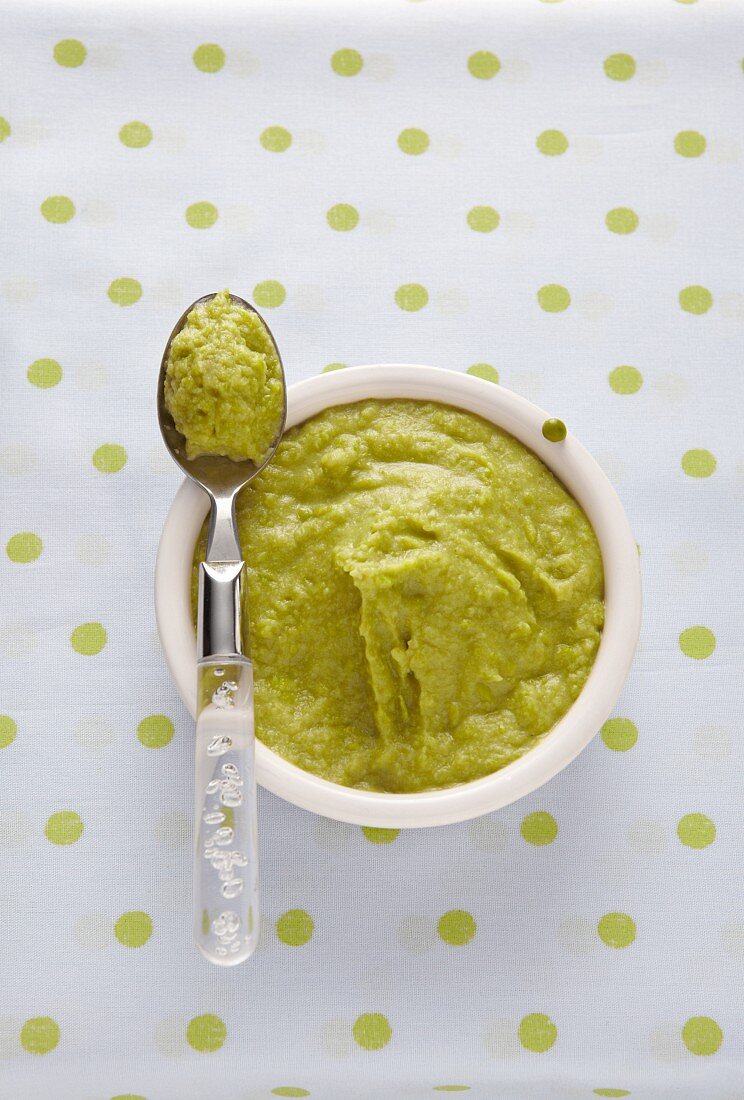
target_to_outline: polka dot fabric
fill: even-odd
[[[0,199],[3,213],[0,585],[0,921],[3,1003],[0,1012],[0,1100],[270,1100],[271,1096],[379,1100],[461,1095],[478,1100],[592,1100],[741,1100],[744,1077],[742,843],[741,511],[744,501],[744,447],[740,425],[744,288],[740,195],[744,155],[742,11],[734,1],[695,0],[619,0],[375,0],[374,5],[323,0],[256,0],[233,11],[182,3],[172,19],[111,4],[104,20],[88,5],[12,5],[3,22],[0,112]],[[190,942],[192,724],[169,678],[153,629],[152,572],[160,525],[181,478],[163,450],[154,414],[154,383],[165,338],[189,301],[225,285],[257,302],[279,341],[290,382],[364,362],[426,362],[521,392],[590,449],[618,489],[638,540],[646,609],[640,649],[624,694],[588,749],[566,770],[525,800],[471,823],[423,831],[356,827],[313,816],[260,791],[263,931],[255,959],[232,973],[209,969]]]

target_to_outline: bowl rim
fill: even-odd
[[[409,364],[378,364],[343,368],[308,378],[287,387],[287,429],[330,407],[366,399],[403,397],[435,401],[471,411],[511,433],[542,459],[582,506],[596,533],[602,554],[605,584],[605,623],[597,656],[582,691],[566,714],[538,744],[506,767],[483,778],[453,787],[413,794],[368,792],[331,783],[290,763],[256,740],[256,779],[263,787],[300,807],[343,822],[382,828],[426,827],[465,821],[508,805],[548,782],[584,749],[610,715],[630,668],[640,630],[641,594],[638,548],[617,493],[595,460],[570,432],[558,445],[543,439],[542,426],[549,414],[521,396],[489,380],[442,368]],[[194,542],[208,509],[208,496],[187,478],[177,491],[163,525],[155,566],[155,607],[157,627],[166,661],[179,693],[191,714],[195,714],[196,652],[190,609],[190,573]]]

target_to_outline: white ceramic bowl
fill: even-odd
[[[490,776],[455,787],[416,794],[394,794],[360,791],[331,783],[292,765],[258,741],[256,745],[257,780],[262,786],[300,807],[349,823],[383,827],[418,827],[440,825],[469,819],[512,803],[547,782],[587,745],[611,712],[629,670],[640,628],[641,599],[638,551],[629,524],[615,490],[592,457],[571,434],[559,445],[544,440],[541,429],[547,414],[527,400],[491,382],[460,373],[425,366],[383,365],[347,368],[308,379],[289,387],[287,427],[295,426],[328,407],[368,398],[409,398],[438,401],[476,413],[511,433],[544,461],[583,507],[598,537],[604,564],[606,616],[601,642],[593,668],[576,702],[545,738],[521,758]],[[195,713],[196,653],[190,606],[190,577],[194,544],[207,512],[207,496],[188,480],[182,484],[169,511],[160,540],[155,577],[155,603],[158,628],[166,659],[180,694],[191,713]]]

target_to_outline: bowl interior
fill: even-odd
[[[491,382],[439,368],[396,364],[347,368],[305,380],[288,388],[287,428],[293,426],[331,406],[371,398],[403,397],[437,401],[473,412],[511,433],[541,458],[584,509],[596,532],[602,555],[605,579],[605,625],[595,663],[577,700],[546,737],[521,758],[489,776],[460,786],[414,794],[387,794],[342,787],[304,771],[275,754],[258,740],[256,746],[257,781],[269,790],[303,808],[349,823],[387,827],[419,827],[465,820],[507,805],[548,781],[585,747],[611,712],[630,667],[640,627],[641,594],[637,548],[627,518],[612,485],[592,457],[571,434],[560,445],[544,440],[541,428],[548,414],[523,398]],[[156,568],[156,618],[166,659],[180,693],[193,715],[195,711],[196,653],[190,606],[190,577],[193,548],[208,508],[207,496],[187,480],[178,491],[163,527]]]

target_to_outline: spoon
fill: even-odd
[[[253,671],[249,655],[243,649],[243,639],[249,636],[242,620],[244,569],[235,516],[235,497],[271,459],[283,434],[286,415],[286,383],[275,339],[260,315],[249,303],[232,294],[234,304],[258,316],[274,344],[282,378],[283,406],[279,430],[262,462],[236,461],[216,455],[187,458],[184,436],[177,430],[165,403],[164,384],[171,345],[193,309],[215,297],[212,293],[195,301],[181,316],[169,338],[160,367],[157,400],[159,424],[168,451],[185,474],[208,494],[211,506],[205,561],[199,567],[197,635],[197,706],[196,729],[194,887],[194,939],[204,958],[218,966],[233,966],[247,959],[254,951],[259,937],[257,820],[256,813]]]

